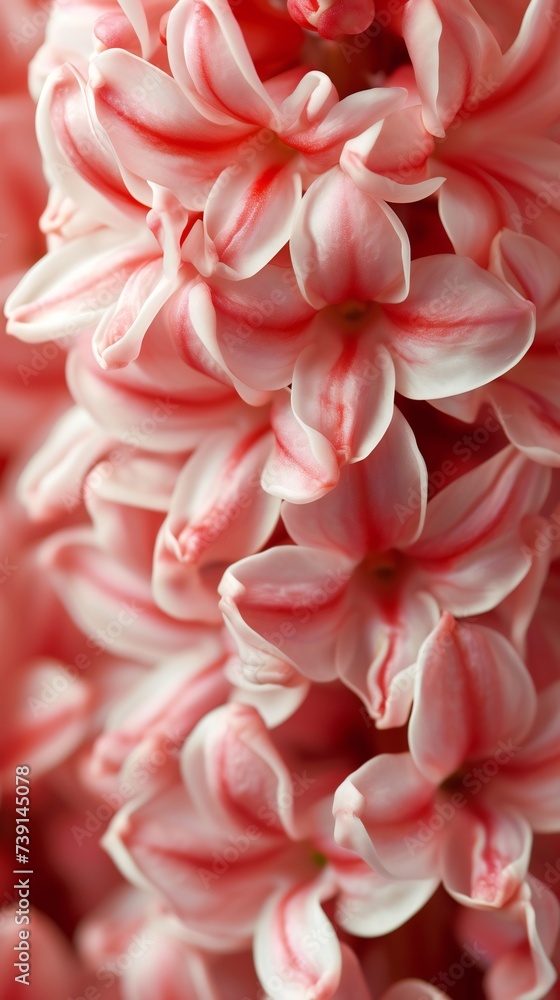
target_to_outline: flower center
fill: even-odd
[[[312,847],[311,854],[311,859],[314,865],[320,869],[323,869],[327,865],[328,861],[327,857],[323,853],[316,849]]]
[[[373,584],[377,590],[385,591],[393,588],[399,574],[403,561],[402,555],[397,550],[390,550],[380,553],[372,552],[362,561],[362,571]]]
[[[470,771],[468,765],[464,765],[443,781],[440,786],[443,791],[447,792],[448,795],[458,792],[464,792],[465,784],[464,786],[465,779]]]
[[[369,304],[368,302],[350,299],[337,306],[338,312],[347,322],[354,323],[359,323],[363,318],[368,310]]]

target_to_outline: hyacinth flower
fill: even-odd
[[[186,939],[196,946],[227,951],[244,949],[254,936],[254,963],[263,988],[287,997],[294,994],[339,997],[369,995],[358,966],[338,939],[320,904],[330,897],[338,896],[337,919],[349,933],[371,936],[389,932],[402,921],[401,900],[412,915],[433,888],[410,884],[404,888],[369,873],[366,866],[325,838],[322,817],[333,796],[329,792],[339,764],[306,766],[300,755],[298,770],[285,764],[255,709],[233,705],[209,714],[191,734],[181,755],[181,774],[171,773],[166,783],[152,794],[132,801],[114,820],[106,836],[107,845],[117,862],[139,884],[151,884],[182,919]],[[249,783],[242,781],[238,769],[252,776]]]
[[[7,320],[2,371],[0,614],[4,639],[1,768],[5,830],[12,831],[13,769],[25,759],[32,775],[34,879],[31,999],[104,996],[114,1000],[556,1000],[558,966],[560,814],[559,425],[560,0],[71,0],[58,6],[18,0],[2,13],[0,115],[7,136],[0,172],[0,282]],[[14,993],[9,967],[15,941],[12,834],[0,834],[0,872],[8,876],[0,920],[4,994]]]
[[[557,684],[543,691],[538,702],[529,672],[503,638],[485,627],[458,624],[449,616],[444,616],[439,626],[422,648],[408,733],[410,752],[397,755],[378,755],[347,780],[337,791],[334,805],[339,843],[357,850],[383,875],[431,878],[437,871],[447,890],[463,904],[498,908],[515,894],[527,873],[532,832],[554,832],[560,822],[554,798],[558,749]],[[439,698],[447,702],[445,717],[437,710]]]
[[[220,585],[223,613],[236,641],[247,678],[254,684],[265,682],[307,686],[309,680],[323,682],[339,677],[358,693],[381,726],[403,725],[410,710],[414,668],[421,644],[438,624],[440,613],[446,609],[459,616],[475,616],[498,605],[528,573],[530,561],[522,550],[522,526],[525,516],[538,513],[549,491],[549,471],[524,460],[518,452],[506,449],[449,484],[427,503],[426,469],[407,422],[397,410],[390,429],[369,458],[346,469],[337,488],[310,506],[284,504],[283,519],[295,544],[270,548],[229,568]]]

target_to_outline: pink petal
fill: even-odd
[[[38,519],[49,518],[79,506],[82,496],[84,476],[111,445],[111,438],[97,426],[89,415],[78,407],[73,407],[67,411],[55,425],[45,443],[35,454],[25,469],[19,481],[19,495],[31,517]]]
[[[96,219],[114,225],[122,224],[124,215],[133,218],[138,215],[138,207],[132,199],[123,182],[118,163],[106,137],[98,122],[93,119],[88,104],[85,84],[75,70],[67,65],[51,75],[42,91],[38,111],[37,127],[42,153],[50,172],[65,193],[83,209],[87,208]]]
[[[468,391],[486,383],[511,368],[525,353],[533,340],[535,325],[534,306],[519,296],[510,288],[466,258],[449,255],[436,255],[412,261],[411,270],[411,290],[405,302],[384,306],[385,319],[382,336],[393,355],[397,378],[397,390],[410,398],[433,399]]]
[[[184,456],[152,453],[131,447],[125,444],[120,444],[107,454],[106,464],[101,462],[94,466],[84,484],[84,496],[91,512],[91,502],[94,497],[102,503],[156,513],[162,516],[167,512],[177,478],[184,464]],[[130,509],[128,513],[132,519],[134,513]],[[92,516],[98,528],[94,512]]]
[[[234,123],[228,128],[219,129],[196,110],[175,81],[166,73],[129,53],[116,49],[101,54],[90,65],[90,85],[94,95],[96,114],[107,132],[117,155],[124,168],[139,177],[169,188],[186,207],[201,210],[214,180],[234,157],[241,140],[250,130]],[[164,117],[161,113],[162,106],[167,109]]]
[[[171,620],[156,608],[151,597],[149,582],[97,548],[89,529],[76,528],[55,535],[43,545],[42,558],[49,569],[54,586],[71,616],[87,635],[93,659],[109,648],[118,655],[151,664],[163,656],[184,648],[190,642],[202,637],[205,630],[202,626],[188,626]]]
[[[360,189],[377,198],[398,203],[410,203],[427,197],[440,188],[444,177],[427,177],[427,161],[434,148],[434,141],[423,125],[420,106],[409,106],[393,111],[377,124],[369,123],[362,133],[346,143],[340,158],[340,166]]]
[[[108,468],[100,463],[98,467],[93,469],[84,482],[85,505],[94,525],[95,535],[99,545],[124,567],[142,577],[147,578],[150,572],[153,549],[157,532],[162,520],[163,513],[149,509],[149,499],[146,505],[148,509],[138,506],[126,507],[105,499],[99,487],[99,481]],[[93,489],[88,485],[91,480],[94,484]]]
[[[350,95],[339,101],[334,86],[325,74],[313,71],[306,74],[293,92],[281,105],[282,122],[279,133],[283,141],[303,153],[317,173],[319,167],[326,169],[336,165],[346,142],[397,109],[403,103],[405,96],[404,90],[400,88],[373,88]]]
[[[287,889],[268,902],[258,921],[254,945],[255,965],[262,984],[280,983],[279,989],[274,991],[280,1000],[307,1000],[310,996],[323,1000],[332,1000],[340,995],[337,991],[341,976],[341,950],[336,933],[320,905],[329,888],[319,880],[314,883]],[[285,971],[290,970],[289,979]]]
[[[163,1000],[181,1000],[187,990],[193,998],[204,997],[208,1000],[221,1000],[223,993],[217,985],[211,971],[209,957],[189,946],[176,930],[178,922],[163,914],[158,922],[151,921],[146,932],[140,936],[140,941],[150,943],[141,954],[128,964],[122,975],[120,988],[136,1000],[152,1000],[156,995]],[[109,976],[114,974],[107,969],[104,973],[104,984],[109,982]],[[131,954],[124,949],[123,955]],[[129,947],[134,947],[134,939]]]
[[[336,992],[333,996],[332,1000],[346,1000],[347,997],[352,997],[352,1000],[371,1000],[371,994],[360,962],[356,955],[347,944],[341,943],[342,966],[340,979],[338,988]]]
[[[519,814],[490,809],[486,805],[474,802],[457,812],[453,819],[453,832],[446,845],[442,872],[445,889],[462,905],[502,907],[516,892],[526,876],[531,852],[532,838],[530,825]]]
[[[175,196],[166,189],[150,182],[150,187],[152,191],[152,207],[146,217],[148,227],[158,242],[163,258],[163,268],[165,277],[173,279],[181,266],[183,261],[181,250],[182,246],[183,235],[189,223],[189,214]]]
[[[32,905],[28,914],[33,927],[34,967],[35,980],[28,980],[29,988],[25,991],[30,1000],[56,1000],[65,995],[77,995],[83,987],[84,971],[66,935],[56,923]],[[16,996],[26,982],[14,983],[14,975],[20,975],[20,970],[14,968],[14,961],[18,946],[22,943],[19,930],[29,928],[17,926],[19,904],[9,907],[5,902],[3,915],[6,919],[2,923],[0,930],[0,958],[1,962],[0,987],[5,997]]]
[[[380,1000],[444,1000],[447,995],[428,983],[417,979],[406,979],[397,983],[384,992]]]
[[[517,940],[503,947],[502,953],[497,955],[484,979],[484,987],[491,1000],[536,1000],[547,995],[557,979],[557,973],[549,958],[558,932],[560,912],[558,901],[548,888],[536,880],[531,880],[535,887],[534,893],[526,882],[515,900],[503,909],[503,918],[507,923],[507,929],[511,937],[510,926],[514,926]]]
[[[230,7],[215,0],[201,0],[194,5],[183,0],[172,9],[167,26],[167,42],[169,61],[173,75],[192,102],[207,119],[224,125],[236,120],[259,126],[274,127],[276,110],[257,74],[241,30]],[[220,51],[219,61],[212,55]]]
[[[94,28],[95,37],[100,45],[101,50],[108,49],[121,48],[131,52],[136,55],[143,55],[149,50],[147,26],[143,9],[146,32],[142,31],[142,35],[145,39],[145,46],[141,45],[138,33],[136,32],[127,16],[120,9],[103,14],[96,20]]]
[[[323,38],[334,39],[347,34],[353,35],[365,32],[375,17],[375,7],[374,0],[356,0],[349,5],[338,0],[331,4],[316,5],[302,0],[288,0],[288,9],[292,18],[304,28],[315,29]]]
[[[302,191],[301,178],[293,164],[284,164],[278,156],[265,151],[251,165],[233,173],[229,167],[219,176],[209,195],[204,212],[204,222],[207,245],[206,253],[215,260],[213,269],[218,276],[242,279],[253,276],[272,260],[290,238]]]
[[[557,254],[537,239],[508,229],[503,229],[493,241],[491,259],[491,270],[499,277],[510,284],[525,297],[533,302],[537,309],[538,341],[542,341],[543,329],[548,329],[551,324],[557,326],[554,322],[558,309],[558,298],[560,291],[560,278]]]
[[[30,664],[20,664],[20,675],[11,694],[4,693],[8,719],[3,728],[0,740],[0,768],[3,775],[12,774],[23,758],[37,776],[55,767],[71,755],[87,736],[91,726],[90,716],[94,709],[93,691],[83,679],[76,675],[75,668],[67,668],[63,662],[45,658]]]
[[[293,791],[292,776],[273,743],[264,721],[255,709],[247,705],[231,704],[219,708],[205,716],[196,727],[185,744],[181,758],[182,775],[191,801],[199,816],[212,827],[245,829],[248,824],[258,827],[263,836],[297,838],[297,825],[294,816],[295,797]]]
[[[305,678],[294,675],[290,686],[280,683],[253,683],[239,658],[235,656],[229,659],[225,672],[229,681],[233,687],[235,700],[242,704],[248,705],[256,708],[268,727],[274,728],[291,717],[298,710],[305,700],[310,690],[311,682]]]
[[[67,337],[86,329],[94,329],[112,303],[116,302],[130,276],[154,256],[157,246],[151,235],[141,237],[132,230],[121,232],[103,228],[52,250],[29,271],[9,298],[5,306],[8,319],[8,332],[30,342]]]
[[[501,68],[501,51],[492,32],[467,0],[410,0],[403,13],[403,36],[407,44],[423,106],[424,120],[427,128],[436,136],[444,136],[447,128],[463,105],[477,93],[476,88],[481,79]]]
[[[259,683],[290,678],[290,667],[296,667],[305,676],[313,680],[331,681],[335,677],[334,656],[340,625],[346,614],[346,596],[347,584],[353,567],[349,560],[330,552],[294,546],[280,546],[242,560],[228,569],[219,587],[222,598],[221,609],[238,645],[240,655],[255,680]]]
[[[337,924],[349,933],[362,938],[378,937],[390,933],[404,924],[421,909],[433,894],[439,883],[439,879],[414,881],[387,879],[372,870],[363,863],[354,861],[353,863],[336,869],[337,879],[343,890],[339,892],[335,916]]]
[[[241,27],[247,47],[253,60],[259,79],[265,81],[265,89],[275,102],[279,103],[285,95],[301,77],[306,69],[298,64],[303,38],[301,30],[290,18],[285,7],[262,6],[255,0],[248,0],[247,4],[235,9],[235,17]]]
[[[91,345],[84,340],[70,353],[66,372],[71,394],[94,418],[98,425],[129,445],[151,451],[167,453],[192,451],[208,432],[238,421],[240,402],[235,393],[184,364],[174,348],[167,328],[157,316],[144,341],[140,358],[124,369],[102,370],[92,354]]]
[[[294,363],[308,337],[308,323],[314,312],[300,294],[292,269],[269,263],[255,277],[242,281],[217,281],[213,283],[213,300],[217,315],[217,337],[222,353],[233,376],[250,386],[265,390],[283,388],[292,381]]]
[[[430,595],[417,590],[418,580],[414,577],[410,585],[394,592],[390,585],[383,594],[383,584],[379,585],[379,593],[371,593],[366,576],[359,591],[355,589],[352,616],[348,618],[338,651],[338,673],[345,684],[359,696],[379,729],[403,725],[407,721],[412,703],[417,659],[422,644],[439,622],[439,606]]]
[[[309,302],[318,309],[329,304],[340,304],[348,300],[368,301],[374,299],[391,302],[400,302],[407,295],[410,260],[410,251],[407,234],[399,219],[388,206],[360,190],[340,168],[334,168],[313,182],[305,194],[295,221],[291,244],[292,261],[302,292]],[[359,228],[354,225],[356,217],[363,221]]]
[[[152,670],[122,698],[110,718],[104,732],[97,738],[94,748],[93,765],[96,773],[108,778],[117,775],[125,764],[132,787],[142,776],[142,768],[134,769],[139,760],[146,759],[157,750],[166,754],[172,750],[177,753],[196,724],[206,713],[217,707],[227,698],[229,687],[223,673],[224,654],[216,636],[170,658]]]
[[[488,388],[488,396],[496,411],[507,416],[501,418],[504,430],[512,444],[534,462],[553,467],[560,467],[560,408],[557,404],[557,388],[560,375],[560,361],[558,354],[528,357],[523,363],[523,372],[517,368],[519,381],[504,377]],[[526,384],[521,383],[522,376]]]
[[[271,422],[275,437],[274,449],[263,470],[262,481],[263,488],[274,496],[279,496],[294,504],[307,503],[322,497],[337,484],[339,473],[339,464],[332,448],[320,434],[311,435],[303,429],[293,413],[290,396],[286,394],[277,398],[271,413]]]
[[[340,328],[340,318],[320,314],[310,331],[313,338],[300,354],[294,367],[291,398],[294,415],[309,438],[311,451],[319,457],[330,446],[337,464],[361,461],[374,450],[386,432],[393,414],[395,380],[393,362],[385,346],[375,344],[374,337],[354,335]]]
[[[551,246],[556,253],[560,253],[560,239],[555,229],[558,218],[558,194],[557,142],[547,137],[531,136],[530,142],[515,134],[500,137],[500,142],[493,144],[490,139],[476,154],[477,165],[490,176],[494,199],[501,207],[503,224],[520,233],[528,228],[534,237]]]
[[[206,371],[213,362],[219,376],[221,371],[232,379],[242,396],[252,402],[257,401],[260,394],[287,386],[292,380],[294,363],[308,337],[308,321],[315,312],[300,294],[292,269],[270,263],[256,275],[243,281],[213,280],[211,287],[200,282],[187,285],[174,302],[171,317],[172,329],[185,355],[196,361],[197,344],[202,344],[208,353]]]
[[[441,190],[441,219],[458,254],[471,254],[480,265],[487,266],[492,241],[504,226],[519,232],[529,229],[533,236],[560,252],[560,241],[555,226],[557,219],[556,205],[558,196],[557,143],[547,137],[531,136],[530,142],[522,135],[501,132],[505,111],[498,105],[495,115],[480,123],[480,140],[472,154],[472,162],[469,166],[470,177],[460,173],[455,166],[444,166],[443,171],[449,179]]]
[[[343,469],[337,487],[310,507],[285,504],[282,515],[289,533],[298,544],[335,550],[358,562],[369,552],[381,552],[418,535],[422,527],[427,489],[426,468],[411,428],[399,410],[395,408],[391,421],[380,442],[367,458]],[[417,511],[403,519],[398,506],[412,494],[421,498]]]
[[[437,784],[451,775],[465,762],[494,757],[503,745],[519,744],[528,732],[536,710],[536,694],[530,675],[515,651],[501,635],[485,627],[457,623],[445,612],[438,627],[426,641],[420,654],[413,708],[409,728],[409,743],[412,756],[421,773]]]
[[[393,877],[410,880],[435,879],[438,874],[443,824],[429,824],[433,814],[435,787],[418,770],[411,756],[406,753],[377,755],[347,778],[336,791],[333,807],[335,819],[335,840],[342,846],[357,853],[375,871],[386,878]]]
[[[418,561],[426,587],[446,609],[457,615],[477,614],[496,606],[525,577],[530,565],[523,550],[522,520],[529,514],[539,512],[546,498],[550,483],[548,471],[527,459],[511,448],[507,448],[445,487],[428,504],[422,537],[408,549],[408,555]]]
[[[160,530],[154,556],[153,590],[157,604],[170,615],[184,619],[219,621],[216,586],[222,569],[246,555],[259,550],[273,531],[279,517],[280,501],[264,492],[260,484],[260,476],[271,445],[270,437],[258,429],[248,435],[236,430],[209,436],[185,465],[178,479],[167,517]],[[205,578],[205,568],[210,575]]]
[[[523,745],[511,758],[507,767],[497,776],[496,794],[501,800],[519,810],[527,817],[535,831],[545,833],[560,831],[560,779],[559,775],[560,745],[560,680],[543,690],[539,697],[537,712],[532,729]]]
[[[104,838],[104,846],[129,881],[155,890],[181,919],[182,931],[187,941],[206,949],[222,951],[239,950],[250,945],[258,916],[264,902],[277,887],[283,867],[289,863],[284,840],[262,833],[249,835],[237,826],[218,829],[203,821],[194,811],[184,788],[179,783],[158,791],[147,801],[133,800],[116,815]],[[232,855],[233,849],[238,856],[233,864],[224,858]]]
[[[557,660],[552,654],[542,658],[538,653],[540,662],[538,667],[535,663],[535,658],[529,651],[530,637],[527,632],[531,626],[532,633],[542,634],[537,624],[538,618],[533,624],[533,619],[538,611],[544,612],[546,618],[546,599],[542,599],[549,574],[551,562],[555,556],[553,548],[549,549],[544,556],[537,557],[536,552],[530,553],[530,548],[534,543],[537,533],[548,528],[548,520],[541,516],[535,516],[524,519],[522,535],[529,550],[528,556],[531,560],[530,568],[520,584],[494,609],[484,616],[484,623],[502,633],[514,647],[529,667],[538,691],[555,678],[553,663]]]
[[[119,6],[129,27],[128,36],[131,30],[137,38],[136,44],[110,44],[104,42],[105,48],[129,49],[135,51],[145,59],[156,58],[159,54],[157,50],[161,44],[161,32],[160,25],[161,19],[167,10],[167,0],[151,0],[146,5],[140,0],[122,0]],[[95,34],[97,38],[102,37],[104,18],[115,19],[119,16],[115,12],[99,17],[95,23]]]
[[[473,175],[446,164],[442,167],[446,180],[439,193],[439,212],[442,223],[456,253],[462,257],[469,257],[484,268],[487,264],[491,243],[502,224],[502,214],[491,183],[480,170]]]
[[[164,275],[162,258],[158,258],[143,263],[129,276],[114,308],[107,311],[96,330],[93,339],[93,351],[102,368],[121,367],[135,360],[140,352],[147,329],[164,304],[173,293],[179,282],[179,277],[168,278]]]
[[[143,58],[149,58],[150,41],[149,32],[149,27],[145,8],[141,0],[122,0],[120,6],[141,44],[142,54]]]
[[[558,77],[556,71],[559,53],[559,42],[556,30],[558,13],[554,0],[533,0],[527,6],[518,35],[504,57],[504,78],[500,89],[496,96],[497,109],[516,129],[527,128],[532,132],[544,132],[557,118],[555,109],[558,101]]]

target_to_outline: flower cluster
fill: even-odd
[[[37,961],[45,978],[39,1000],[298,1000],[536,1000],[557,998],[560,846],[560,402],[560,0],[82,0],[53,0],[44,39],[29,64],[38,142],[50,194],[40,222],[48,252],[21,277],[38,251],[31,198],[42,201],[22,79],[30,34],[38,35],[45,5],[31,4],[20,25],[6,22],[6,131],[21,138],[0,169],[8,219],[20,243],[2,265],[8,334],[4,350],[6,550],[19,552],[2,598],[9,642],[2,775],[23,759],[38,772],[37,796],[54,883],[68,896],[67,914],[35,912]],[[0,944],[11,955],[13,928],[0,927]],[[56,921],[75,939],[71,951]]]

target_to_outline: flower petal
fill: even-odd
[[[328,888],[320,879],[311,884],[289,889],[279,894],[267,903],[258,921],[254,946],[255,964],[260,981],[268,991],[275,994],[279,1000],[305,1000],[314,996],[323,1000],[332,1000],[339,996],[337,990],[342,975],[341,948],[335,931],[320,905],[323,897],[328,894]]]
[[[198,0],[194,5],[188,0],[180,0],[171,11],[167,26],[167,48],[172,73],[192,103],[208,120],[227,125],[236,120],[259,126],[274,127],[276,120],[276,108],[259,78],[248,50],[240,27],[230,7],[217,0]],[[215,52],[220,52],[220,60],[213,57]]]
[[[359,34],[367,30],[375,17],[375,5],[374,0],[356,0],[350,5],[337,0],[333,3],[320,3],[317,7],[311,3],[300,0],[288,0],[288,9],[292,18],[304,28],[314,29],[325,39],[336,39],[341,36]]]
[[[496,779],[495,793],[501,800],[519,810],[528,818],[534,830],[542,833],[559,832],[560,825],[560,680],[543,690],[539,696],[537,712],[532,729],[523,745]]]
[[[448,840],[444,853],[442,875],[445,888],[461,905],[502,907],[516,893],[526,876],[532,847],[531,825],[519,814],[488,808],[486,804],[470,803],[467,807],[457,812],[453,820],[453,835]]]
[[[146,236],[130,231],[126,233],[103,228],[85,236],[79,237],[51,251],[29,271],[9,298],[5,306],[8,319],[8,332],[30,342],[66,337],[86,329],[93,330],[103,318],[109,305],[117,301],[129,277],[157,254],[157,245],[149,232]]]
[[[94,358],[90,343],[83,338],[70,353],[66,373],[69,387],[74,399],[92,415],[99,426],[106,428],[111,435],[130,445],[154,452],[186,452],[194,449],[209,431],[239,422],[240,401],[232,390],[188,367],[178,355],[171,341],[169,329],[159,315],[147,332],[139,358],[124,369],[103,370]]]
[[[355,862],[351,865],[337,867],[337,879],[343,890],[339,892],[335,914],[336,922],[349,933],[362,938],[369,938],[382,936],[391,932],[404,924],[421,909],[433,894],[439,883],[439,879],[412,881],[387,879],[375,872],[364,864]]]
[[[145,768],[138,765],[155,753],[168,755],[171,750],[178,754],[187,736],[203,716],[224,702],[228,695],[229,687],[223,672],[224,652],[217,636],[210,635],[208,639],[165,660],[162,664],[151,670],[121,698],[107,721],[105,729],[95,742],[92,763],[96,776],[113,779],[125,765],[127,779],[133,788],[146,780]]]
[[[71,407],[53,427],[47,439],[25,468],[18,485],[18,494],[31,516],[36,519],[46,519],[60,514],[64,509],[68,512],[79,506],[82,497],[84,476],[110,446],[112,439],[98,427],[89,415],[79,407]]]
[[[202,210],[211,187],[219,173],[235,158],[237,148],[249,129],[232,122],[229,128],[218,128],[194,108],[173,78],[156,67],[123,50],[113,49],[99,55],[90,65],[90,83],[99,120],[106,130],[119,161],[133,175],[167,188],[188,208]],[[162,117],[161,108],[167,109]]]
[[[209,829],[231,827],[242,830],[249,824],[261,830],[261,836],[298,838],[297,822],[295,817],[292,775],[275,747],[264,722],[257,711],[250,706],[233,703],[218,708],[203,717],[186,741],[181,757],[181,770],[190,800],[197,813],[208,825]],[[255,833],[254,840],[261,839]]]
[[[407,295],[410,260],[410,248],[406,231],[393,211],[384,203],[361,191],[341,169],[336,167],[313,182],[305,194],[295,220],[291,246],[292,261],[303,295],[317,309],[329,304],[340,304],[349,300],[399,302]],[[356,228],[355,221],[358,217],[363,224]]]
[[[549,995],[549,991],[556,980],[557,974],[550,958],[558,932],[560,912],[558,901],[549,888],[532,876],[521,888],[515,898],[501,909],[491,913],[468,909],[462,911],[460,925],[462,936],[475,944],[483,940],[491,944],[490,965],[483,982],[483,988],[492,1000],[536,1000]],[[489,961],[484,955],[484,965]]]
[[[468,391],[486,383],[507,371],[525,354],[533,339],[535,327],[534,306],[469,259],[450,255],[436,255],[413,261],[411,267],[411,290],[405,302],[384,306],[385,319],[381,333],[394,358],[398,391],[413,399],[433,399]]]
[[[476,88],[482,78],[501,69],[501,52],[493,33],[468,0],[410,0],[403,11],[403,33],[414,69],[419,92],[422,100],[425,125],[434,135],[443,137],[447,128],[463,105],[472,97],[476,99]]]
[[[438,875],[443,823],[429,825],[433,814],[435,786],[423,776],[408,753],[377,755],[347,778],[336,791],[333,806],[335,821],[335,839],[342,846],[357,853],[375,871],[384,877],[410,880],[435,879]]]
[[[397,203],[411,203],[427,197],[437,191],[445,177],[427,177],[427,161],[434,148],[434,140],[422,123],[420,106],[412,105],[391,112],[380,122],[369,126],[360,134],[346,142],[340,158],[340,166],[360,189],[379,199]]]
[[[43,546],[41,553],[44,565],[48,565],[53,584],[69,613],[83,631],[87,633],[93,658],[109,648],[118,655],[151,664],[165,655],[176,652],[203,637],[205,627],[174,622],[157,609],[152,600],[149,583],[116,559],[103,553],[96,545],[90,529],[76,528],[52,536]]]
[[[303,429],[293,413],[290,396],[286,393],[276,400],[271,413],[271,421],[275,439],[274,449],[263,470],[262,481],[263,488],[274,496],[279,496],[294,504],[304,504],[319,499],[336,485],[339,475],[339,464],[331,446],[319,433],[311,434]]]
[[[456,253],[462,257],[469,257],[476,263],[483,267],[487,266],[490,246],[495,235],[502,226],[502,214],[493,189],[482,171],[477,171],[477,176],[473,176],[446,163],[442,168],[445,174],[446,180],[439,192],[439,212],[442,223]]]
[[[231,379],[242,397],[254,405],[266,399],[269,391],[286,387],[292,381],[294,364],[308,337],[308,322],[314,312],[301,295],[291,268],[268,264],[256,275],[243,281],[213,278],[211,287],[200,280],[186,285],[174,301],[170,318],[173,334],[184,357],[194,366],[206,371],[216,378]],[[207,352],[201,362],[200,347]]]
[[[122,225],[124,216],[142,219],[142,208],[135,203],[123,182],[118,163],[103,130],[93,117],[87,103],[86,87],[76,70],[67,64],[50,75],[41,93],[37,113],[37,134],[47,173],[82,210],[87,210],[98,220],[110,225]]]
[[[393,415],[395,380],[393,361],[386,348],[367,336],[348,336],[337,317],[320,314],[310,331],[314,338],[301,352],[294,367],[291,398],[294,415],[309,438],[310,449],[318,457],[330,447],[337,463],[358,462],[367,457],[376,447],[386,432]]]
[[[310,507],[286,503],[281,513],[291,537],[299,544],[337,551],[358,562],[369,552],[381,552],[412,539],[421,531],[424,515],[427,490],[427,471],[412,430],[399,410],[395,408],[391,421],[380,442],[368,457],[343,469],[337,487]],[[404,518],[399,509],[411,494],[421,498],[417,510]]]
[[[276,155],[264,152],[250,166],[240,171],[226,168],[218,178],[209,195],[204,212],[204,223],[206,242],[205,254],[213,261],[213,271],[218,276],[239,279],[249,278],[265,267],[289,240],[301,198],[302,187],[300,174],[293,163],[284,164]]]
[[[209,436],[185,465],[177,481],[168,514],[160,530],[154,555],[153,591],[157,604],[171,616],[193,620],[219,620],[216,588],[221,571],[233,562],[260,549],[273,531],[279,516],[280,501],[264,492],[260,484],[260,475],[271,444],[270,437],[258,428],[248,436],[241,431],[232,430]]]
[[[426,982],[416,979],[408,979],[400,981],[384,992],[380,1000],[444,1000],[448,993],[442,993],[440,990]]]
[[[221,609],[238,645],[240,655],[250,676],[260,683],[289,678],[294,666],[305,676],[313,680],[329,681],[335,678],[334,652],[338,639],[338,631],[346,613],[346,591],[352,568],[350,561],[334,553],[297,546],[280,546],[240,561],[226,571],[219,588],[222,598]]]
[[[556,119],[556,106],[559,84],[556,70],[559,54],[559,41],[556,30],[558,23],[558,8],[556,0],[532,0],[527,5],[518,35],[504,57],[504,77],[501,88],[496,97],[499,102],[499,111],[515,129],[528,128],[532,131],[545,132]]]
[[[337,652],[337,668],[340,677],[362,700],[379,729],[403,725],[407,721],[412,703],[418,655],[423,642],[437,625],[440,612],[436,601],[428,594],[418,590],[418,580],[414,577],[411,584],[395,593],[389,584],[384,594],[382,583],[377,594],[358,593],[354,592],[351,617],[347,620],[344,634]]]
[[[178,783],[156,791],[147,801],[134,799],[117,813],[103,839],[103,845],[129,881],[158,894],[181,919],[181,933],[188,942],[212,951],[235,951],[250,946],[263,902],[280,884],[282,871],[291,860],[286,852],[286,842],[281,838],[268,835],[245,837],[247,854],[236,851],[237,858],[233,864],[226,860],[237,837],[244,835],[238,825],[216,828],[197,815],[182,784]]]
[[[314,70],[306,74],[291,94],[283,102],[280,109],[282,120],[279,135],[284,142],[302,152],[316,173],[321,168],[325,170],[336,165],[347,142],[401,106],[406,98],[404,88],[378,87],[352,94],[340,101],[331,80],[323,73]]]
[[[423,775],[435,783],[440,783],[468,761],[495,757],[504,743],[518,745],[526,735],[532,723],[536,709],[536,694],[530,675],[511,645],[497,632],[482,626],[460,624],[445,612],[438,627],[426,641],[420,653],[413,707],[409,728],[409,743],[413,759]]]
[[[178,276],[167,278],[164,273],[162,257],[142,263],[128,278],[115,306],[106,312],[95,332],[92,343],[95,357],[103,368],[121,367],[135,360],[139,355],[147,329],[164,304],[173,293],[179,282]]]
[[[43,658],[32,663],[20,663],[19,678],[7,692],[4,678],[4,697],[8,719],[3,728],[0,740],[0,771],[6,778],[24,758],[33,769],[33,773],[39,776],[55,767],[69,757],[87,738],[91,725],[91,716],[95,709],[93,691],[84,679],[75,676],[75,668],[66,666],[64,662]],[[50,693],[50,700],[45,701],[45,691]]]
[[[523,548],[523,522],[526,515],[538,513],[546,499],[550,483],[548,471],[508,447],[441,490],[427,505],[426,519],[422,535],[408,550],[408,556],[418,561],[426,589],[440,602],[440,606],[457,615],[469,615],[481,613],[497,605],[526,575],[530,565]]]

